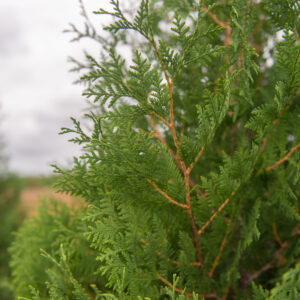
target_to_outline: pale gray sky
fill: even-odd
[[[4,137],[6,146],[6,152],[10,158],[9,165],[11,170],[23,174],[46,174],[51,173],[50,163],[57,163],[66,167],[71,161],[72,156],[78,154],[79,147],[67,142],[68,136],[59,136],[58,133],[61,127],[70,126],[70,116],[79,117],[87,106],[81,94],[83,87],[71,84],[78,77],[68,72],[71,66],[67,61],[67,56],[82,57],[82,49],[87,49],[92,52],[98,50],[98,46],[91,41],[83,44],[69,43],[71,35],[61,33],[71,23],[81,26],[83,22],[77,0],[24,0],[20,1],[6,0],[0,0],[0,116],[1,120],[0,131]],[[96,26],[100,26],[101,16],[94,16],[91,12],[100,8],[109,6],[109,0],[84,0],[86,8]]]

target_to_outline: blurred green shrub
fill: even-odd
[[[8,248],[13,240],[13,236],[12,232],[16,230],[18,226],[21,222],[21,215],[17,208],[21,187],[21,180],[15,176],[11,175],[5,175],[0,176],[0,299],[7,300],[14,299],[13,290],[10,283],[11,281],[11,276],[9,266],[9,258]]]

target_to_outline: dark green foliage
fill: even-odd
[[[299,299],[300,223],[299,208],[300,186],[300,93],[299,1],[255,1],[233,0],[229,6],[226,1],[161,1],[157,0],[141,1],[138,9],[133,16],[123,10],[121,1],[111,0],[112,11],[99,10],[96,14],[113,16],[112,23],[104,28],[112,35],[105,41],[100,59],[86,55],[86,62],[76,62],[75,70],[83,72],[79,81],[85,84],[86,88],[83,94],[93,102],[93,110],[85,116],[91,125],[88,130],[73,118],[74,128],[63,128],[61,133],[73,135],[70,140],[83,148],[82,156],[75,158],[72,170],[63,170],[56,166],[55,171],[61,176],[56,185],[58,190],[81,196],[87,205],[75,209],[44,205],[38,218],[25,224],[18,233],[11,249],[16,289],[19,295],[36,299],[255,299]],[[91,26],[82,37],[74,26],[75,39],[88,36],[103,43]],[[126,44],[132,48],[132,59],[122,57],[117,44]],[[267,40],[275,41],[266,62]],[[282,30],[282,41],[277,38],[279,28]],[[129,38],[133,33],[136,38],[131,44]]]

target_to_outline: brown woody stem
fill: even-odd
[[[182,294],[182,293],[186,296],[190,298],[194,297],[194,295],[193,293],[185,292],[184,290],[174,287],[174,285],[173,284],[163,277],[158,273],[156,273],[157,277],[164,283],[172,289],[173,289],[177,292]],[[216,294],[214,293],[210,293],[212,294],[197,294],[198,298],[216,298]]]
[[[290,156],[291,156],[293,152],[297,150],[299,147],[300,149],[300,143],[298,143],[298,144],[291,148],[291,150],[282,158],[278,161],[272,165],[266,168],[267,173],[268,172],[270,171],[287,160],[288,160]]]
[[[177,265],[180,263],[176,260],[173,260],[169,258],[168,258],[159,251],[155,251],[155,252],[158,256],[165,257],[167,262],[171,262],[173,264]],[[147,246],[151,247],[151,245],[143,239],[141,239],[141,242]],[[197,262],[191,262],[190,265],[193,266],[199,266],[201,265]]]
[[[171,203],[182,208],[187,209],[187,205],[185,204],[181,204],[183,203],[178,202],[170,197],[170,196],[159,188],[154,182],[149,179],[146,179],[146,181],[152,185],[156,191],[160,193],[163,196]]]
[[[275,253],[274,255],[274,259],[269,262],[266,264],[261,268],[250,275],[244,285],[246,287],[254,280],[261,275],[261,273],[265,272],[266,271],[275,265],[278,261],[282,260],[282,254],[283,252],[287,247],[290,243],[289,239],[284,242],[281,242],[280,247]],[[300,225],[300,221],[295,227],[291,235],[291,237],[295,237],[293,236],[300,234],[299,229]]]
[[[199,230],[197,233],[199,235],[201,235],[203,232],[210,224],[217,215],[219,213],[220,213],[229,202],[231,198],[235,195],[235,192],[232,192],[230,197],[227,198],[219,207],[210,218]]]
[[[178,167],[184,176],[184,180],[186,193],[185,205],[180,203],[169,197],[166,193],[159,189],[155,183],[148,179],[147,180],[154,188],[170,202],[187,210],[188,215],[194,234],[194,241],[196,249],[198,263],[202,265],[202,259],[200,246],[197,232],[198,230],[194,220],[191,208],[190,197],[190,187],[191,181],[189,175],[190,171],[187,172],[185,163],[180,159],[179,154],[179,149],[178,140],[175,127],[174,120],[174,112],[173,89],[173,82],[170,78],[167,71],[156,44],[152,34],[152,38],[149,40],[159,61],[160,64],[167,82],[168,89],[169,103],[169,122],[163,119],[164,124],[167,125],[170,130],[176,150],[176,154],[175,155],[170,152],[172,156],[173,156]],[[157,137],[162,141],[161,137]]]
[[[155,112],[151,110],[150,109],[151,114],[152,114],[161,121],[168,127],[170,127],[170,123],[158,114]]]
[[[203,8],[204,12],[206,12],[209,17],[218,25],[222,27],[225,27],[225,38],[224,45],[228,45],[229,44],[231,39],[230,38],[231,32],[232,30],[230,26],[224,22],[220,20],[219,19],[216,15],[209,11],[207,7],[205,5]]]
[[[277,231],[277,227],[275,222],[273,222],[272,225],[272,229],[275,240],[277,241],[280,246],[283,244],[279,236]]]
[[[170,154],[175,162],[178,168],[184,176],[184,169],[182,168],[182,164],[178,157],[172,150],[168,145],[164,138],[162,136],[159,132],[156,124],[151,115],[150,116],[149,114],[148,119],[154,131],[153,136],[157,139],[165,146],[167,150]],[[206,198],[207,197],[204,192],[203,192],[199,189],[195,189],[195,192],[201,196],[202,198]],[[189,179],[189,183],[191,187],[195,187],[196,184],[194,183],[192,179]]]
[[[208,274],[210,278],[211,277],[212,277],[215,270],[221,257],[221,255],[223,251],[229,234],[230,228],[232,221],[232,219],[230,219],[230,222],[228,224],[225,235],[223,239],[217,255],[212,267]]]
[[[191,225],[193,230],[194,236],[194,241],[196,249],[197,256],[197,260],[201,265],[202,263],[202,257],[198,234],[197,235],[198,230],[194,220],[191,208],[190,197],[190,191],[189,178],[189,174],[187,173],[185,173],[185,177],[186,197],[187,211]]]
[[[191,164],[186,171],[188,175],[189,173],[190,175],[190,173],[194,167],[195,165],[198,161],[203,153],[205,149],[205,147],[203,146],[197,155],[194,160]]]

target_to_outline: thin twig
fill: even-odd
[[[300,230],[299,229],[300,225],[300,221],[296,226],[291,236],[293,237],[294,236],[300,234]]]
[[[189,173],[186,172],[186,166],[184,161],[180,160],[179,155],[179,149],[178,140],[175,128],[174,120],[174,116],[173,85],[173,81],[170,79],[165,66],[162,60],[153,37],[150,41],[158,58],[166,79],[168,88],[169,104],[169,122],[166,124],[170,129],[173,140],[176,150],[176,161],[178,165],[180,170],[184,173],[184,180],[186,192],[186,205],[179,203],[171,198],[157,187],[153,182],[149,181],[156,190],[160,193],[170,202],[187,210],[189,218],[194,234],[194,241],[196,249],[198,263],[202,264],[202,259],[201,250],[197,233],[198,230],[195,223],[192,212],[191,208],[190,199],[190,182]]]
[[[219,20],[217,16],[211,12],[210,12],[206,6],[203,6],[204,13],[205,11],[209,17],[218,25],[222,27],[228,28],[227,27],[229,26],[226,23],[220,20]]]
[[[185,122],[183,119],[182,124],[182,126],[180,130],[180,138],[179,141],[181,145],[183,141],[183,137],[185,128]]]
[[[298,33],[296,28],[294,26],[293,31],[294,33],[297,41],[300,42],[300,37]]]
[[[262,274],[260,273],[262,273],[273,267],[276,263],[280,259],[285,248],[289,245],[289,241],[285,241],[281,246],[275,253],[275,258],[266,264],[261,268],[260,269],[249,276],[245,284],[245,288],[247,286],[254,280]]]
[[[235,192],[232,192],[230,197],[227,198],[219,207],[210,218],[199,230],[197,234],[200,235],[203,233],[203,232],[209,225],[211,223],[218,213],[220,213],[229,202],[231,198],[235,195]]]
[[[182,165],[178,157],[172,150],[168,145],[167,143],[160,133],[154,120],[153,119],[149,114],[148,119],[153,129],[154,133],[153,132],[153,137],[157,138],[166,148],[168,152],[169,152],[176,164],[181,173],[184,175],[185,170]],[[207,198],[206,194],[199,189],[198,188],[194,191],[198,194],[203,198]],[[189,181],[190,186],[194,188],[196,185],[191,178]],[[148,132],[145,133],[149,134]]]
[[[151,126],[153,128],[154,132],[153,136],[156,138],[165,146],[172,156],[173,158],[173,152],[169,147],[165,140],[159,132],[159,131],[156,124],[151,115],[149,115],[147,116]]]
[[[168,258],[163,254],[159,251],[155,251],[155,253],[159,256],[166,258],[167,263],[168,262],[171,262],[172,264],[179,265],[179,262],[177,260],[173,260],[169,258]],[[141,242],[147,246],[151,247],[151,245],[143,239],[141,239]],[[197,266],[197,267],[201,265],[197,262],[191,262],[190,265],[193,266]]]
[[[170,127],[170,123],[154,111],[152,110],[150,110],[151,115],[152,114],[161,121],[168,127]]]
[[[194,241],[196,249],[198,262],[202,265],[202,259],[200,246],[198,237],[197,232],[198,230],[195,224],[191,208],[190,199],[190,179],[189,174],[186,170],[186,166],[183,160],[180,159],[178,140],[175,127],[174,118],[174,112],[173,89],[173,82],[169,76],[154,39],[154,35],[150,26],[151,37],[149,40],[159,61],[160,64],[167,82],[168,89],[169,103],[169,122],[164,122],[170,130],[176,150],[176,158],[175,160],[179,168],[184,175],[184,179],[186,194],[185,205],[178,202],[169,197],[167,194],[162,191],[152,182],[147,179],[148,182],[161,194],[170,202],[187,210],[189,218],[194,234]]]
[[[262,140],[262,143],[260,149],[260,153],[263,153],[264,150],[267,142],[267,138],[265,136]]]
[[[268,172],[270,171],[287,160],[288,160],[292,153],[298,149],[299,147],[300,149],[300,143],[298,143],[298,144],[291,148],[291,150],[282,158],[278,161],[272,165],[266,168],[267,173]]]
[[[198,161],[203,153],[205,149],[204,145],[200,150],[199,152],[192,163],[191,164],[186,171],[188,175],[189,173],[190,175],[190,173],[194,167],[195,165]]]
[[[156,273],[157,277],[164,283],[172,289],[173,289],[177,292],[181,294],[183,294],[189,298],[194,297],[195,294],[187,292],[184,291],[184,290],[174,287],[174,285],[166,279],[163,277],[158,273]],[[212,293],[208,294],[197,294],[198,298],[216,298],[216,294],[215,293]]]
[[[194,236],[194,240],[197,256],[197,260],[202,266],[202,257],[201,250],[199,242],[198,231],[197,227],[195,223],[191,208],[190,197],[190,191],[189,178],[189,174],[187,173],[186,172],[184,176],[185,181],[186,193],[186,199],[187,211],[191,225],[193,230]]]
[[[231,218],[229,223],[228,223],[225,235],[223,239],[217,255],[211,269],[208,274],[210,278],[213,274],[219,262],[221,255],[223,251],[229,234],[230,228],[232,221],[232,219]]]
[[[272,229],[275,240],[277,241],[280,246],[282,246],[283,243],[282,242],[278,234],[276,224],[274,221],[272,224]]]
[[[229,286],[227,286],[225,290],[225,292],[222,298],[219,299],[221,300],[226,300],[227,297],[229,292]]]
[[[245,284],[245,288],[246,287],[254,280],[258,277],[260,276],[260,274],[266,271],[272,267],[276,263],[277,259],[274,259],[272,260],[268,263],[262,267],[262,268],[250,275]]]
[[[209,11],[207,7],[205,5],[203,8],[204,12],[206,12],[209,17],[218,25],[225,28],[225,38],[224,45],[229,45],[231,40],[230,38],[232,30],[230,26],[224,22],[220,20],[219,19],[216,15]]]
[[[187,205],[185,204],[180,203],[173,199],[158,187],[154,182],[149,179],[146,179],[146,181],[152,185],[156,191],[160,193],[163,196],[171,203],[182,208],[187,209]]]
[[[168,262],[172,262],[170,263],[177,265],[180,263],[178,261],[170,259],[171,258],[168,258],[159,251],[155,251],[155,252],[158,256],[162,256],[162,257],[166,258],[167,263]],[[150,247],[150,244],[143,239],[140,239],[143,244]]]
[[[154,133],[153,134],[152,133],[153,137],[159,140],[166,148],[172,157],[178,168],[182,174],[183,176],[185,171],[178,157],[172,150],[168,145],[164,138],[162,136],[159,132],[154,120],[153,120],[152,116],[149,115],[148,118],[151,125],[153,129]],[[203,198],[207,198],[206,194],[198,188],[197,188],[193,190]],[[192,188],[194,188],[196,185],[192,179],[189,179],[189,183]],[[145,132],[143,129],[142,131],[147,134],[151,134],[150,132]]]
[[[160,54],[154,39],[153,37],[149,39],[150,44],[152,45],[155,53],[158,59],[163,71],[165,78],[168,84],[170,81],[170,79],[165,66],[163,62]]]
[[[201,196],[202,198],[206,199],[207,197],[207,196],[204,192],[199,189],[195,189],[195,192]],[[189,179],[190,186],[194,188],[196,185],[192,179]]]
[[[175,147],[177,151],[177,154],[179,154],[179,151],[178,140],[175,128],[174,119],[173,101],[172,88],[173,90],[173,82],[171,81],[169,82],[168,82],[169,100],[169,110],[170,126],[169,126],[173,139]],[[182,165],[185,169],[185,165],[183,161],[181,161]]]
[[[153,36],[149,41],[153,47],[155,53],[158,59],[164,74],[165,78],[167,82],[169,97],[169,113],[170,123],[165,120],[163,121],[169,128],[171,132],[176,150],[178,154],[179,152],[178,143],[174,122],[173,102],[172,90],[173,88],[173,81],[171,81],[165,66],[163,62],[160,54],[154,39]]]
[[[246,287],[254,280],[260,276],[261,274],[262,273],[273,267],[276,263],[282,259],[282,254],[283,252],[287,247],[290,243],[289,239],[284,242],[281,242],[280,248],[275,252],[274,256],[275,258],[266,264],[261,268],[257,271],[250,275],[244,285]],[[291,237],[293,237],[298,234],[300,234],[299,228],[300,226],[300,221],[296,226],[291,235]]]

